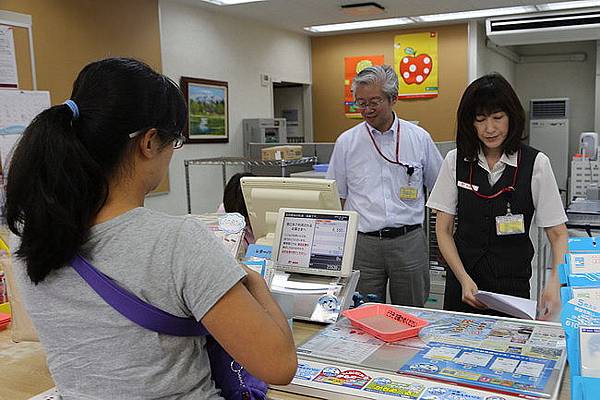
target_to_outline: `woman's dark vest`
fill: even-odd
[[[496,278],[521,279],[529,280],[531,275],[531,262],[535,251],[529,237],[530,224],[535,210],[531,190],[533,167],[538,151],[526,145],[520,145],[519,165],[514,192],[505,193],[493,199],[482,199],[470,190],[458,187],[457,229],[454,238],[463,265],[468,273],[477,267],[478,263],[484,256],[492,269]],[[490,187],[487,172],[475,162],[470,163],[457,155],[456,168],[456,180],[478,187],[478,193],[485,195],[492,195],[504,188],[512,185],[515,168],[507,165],[501,177],[494,186]],[[509,200],[512,214],[523,214],[525,222],[525,233],[520,234],[500,236],[496,234],[496,217],[506,215]],[[470,164],[472,164],[472,182],[470,182]]]

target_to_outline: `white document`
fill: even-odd
[[[13,28],[8,26],[0,25],[0,87],[9,88],[18,88],[18,79],[16,57],[13,32]]]
[[[515,369],[519,364],[519,360],[512,359],[506,358],[498,357],[491,366],[490,369],[495,371],[513,373]]]
[[[480,291],[475,294],[476,299],[478,300],[489,308],[518,318],[525,319],[535,320],[537,308],[537,302],[529,299],[513,296],[484,291]]]
[[[540,376],[544,368],[544,364],[526,361],[520,361],[519,365],[515,371],[515,374],[525,375],[537,378]]]
[[[464,352],[460,357],[455,360],[455,362],[462,364],[478,366],[486,367],[493,357],[492,355],[484,353],[474,352]]]
[[[570,259],[571,271],[576,274],[589,273],[596,273],[600,272],[600,254],[596,253],[592,253],[588,254],[570,254]]]
[[[591,327],[579,326],[580,352],[581,375],[589,377],[600,378],[600,327]]]
[[[446,347],[443,346],[439,347],[434,347],[425,354],[423,358],[434,359],[447,360],[451,361],[456,357],[461,350],[457,348],[453,347]]]

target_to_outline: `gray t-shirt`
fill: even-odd
[[[63,399],[221,399],[211,379],[209,362],[203,337],[177,337],[159,334],[143,328],[125,318],[109,305],[69,266],[54,271],[41,283],[36,286],[27,277],[24,264],[15,258],[15,276],[27,310],[32,319],[47,353],[49,368]],[[144,208],[137,208],[92,228],[90,239],[82,250],[94,266],[142,299],[174,315],[199,319],[229,290],[246,274],[213,234],[199,221],[191,217],[171,216]]]

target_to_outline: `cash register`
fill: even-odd
[[[358,281],[359,271],[353,271],[354,248],[356,240],[358,214],[342,210],[335,180],[321,179],[278,177],[243,177],[240,182],[252,229],[258,245],[272,246],[272,264],[275,270],[271,286],[272,292],[293,297],[293,318],[328,323],[334,323],[342,311],[348,308]]]
[[[282,208],[279,212],[273,244],[272,259],[275,270],[271,288],[274,293],[284,293],[294,297],[294,318],[326,323],[334,323],[342,312],[349,307],[359,278],[359,271],[352,270],[357,232],[358,213],[351,211],[343,211]]]

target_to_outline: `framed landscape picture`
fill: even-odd
[[[187,138],[187,143],[195,143],[228,142],[229,137],[228,132],[228,86],[227,82],[187,77],[181,77],[180,86],[186,100],[188,108],[188,123],[184,133]]]

